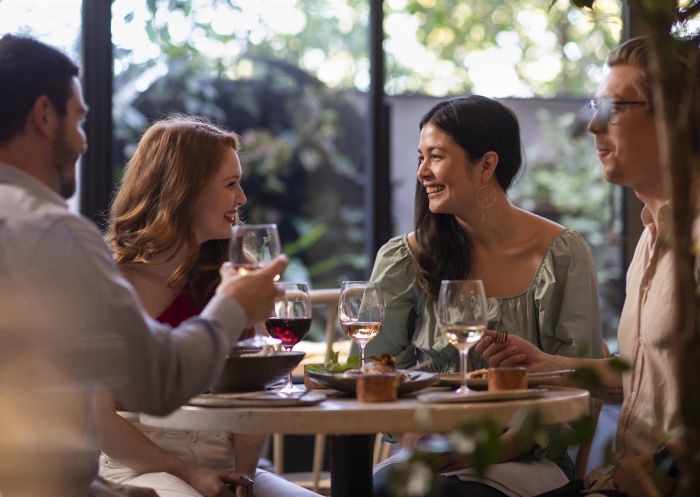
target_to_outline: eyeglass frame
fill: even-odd
[[[613,110],[615,106],[629,106],[627,107],[643,105],[648,106],[648,102],[640,100],[615,100],[609,97],[602,97],[598,99],[590,99],[587,104],[587,108],[592,112],[592,119],[597,118],[597,123],[603,131],[606,129],[608,125],[614,126],[618,122],[610,122],[615,114]]]

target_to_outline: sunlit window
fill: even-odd
[[[82,0],[63,0],[59,1],[51,0],[0,0],[0,36],[6,33],[20,34],[34,37],[66,52],[76,62],[80,62],[81,24],[81,8]],[[79,192],[67,201],[71,210],[78,211]],[[78,182],[78,192],[80,187]]]

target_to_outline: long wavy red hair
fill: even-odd
[[[173,255],[185,246],[186,258],[168,278],[168,284],[174,287],[186,282],[193,286],[193,297],[209,297],[204,294],[218,276],[217,269],[227,256],[227,240],[214,240],[199,246],[195,238],[194,227],[195,205],[208,180],[217,173],[226,146],[238,151],[240,143],[238,135],[220,128],[204,118],[176,114],[156,122],[144,133],[133,156],[127,163],[121,183],[112,203],[107,238],[112,247],[116,264],[140,263],[153,265],[155,256],[165,253]]]

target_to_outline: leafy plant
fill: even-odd
[[[352,369],[358,369],[360,366],[360,357],[356,355],[349,356],[345,364],[341,364],[339,360],[339,352],[333,351],[331,349],[328,360],[322,365],[309,365],[308,369],[315,372],[325,372],[333,374],[345,372]]]

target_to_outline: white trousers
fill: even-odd
[[[234,467],[234,453],[230,434],[219,432],[198,432],[152,429],[133,423],[154,443],[164,450],[183,460],[205,467],[221,469],[229,469]],[[100,476],[114,483],[152,488],[162,497],[203,497],[200,493],[180,478],[165,472],[141,474],[102,453],[100,460]],[[258,469],[255,475],[253,488],[255,497],[275,497],[279,496],[300,497],[319,497],[317,494],[296,485],[275,474]]]

